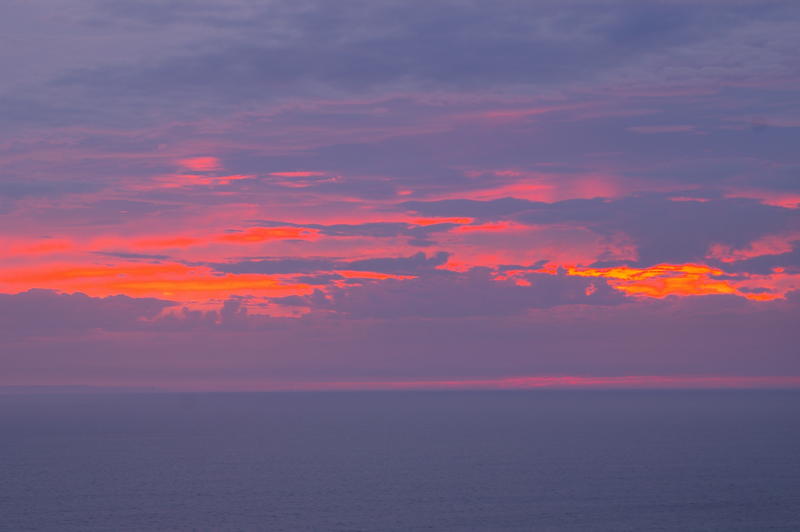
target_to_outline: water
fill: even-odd
[[[800,530],[800,392],[779,391],[540,391],[532,392],[392,392],[334,393],[61,395],[0,396],[0,531],[148,531],[152,530],[377,531],[735,531]]]

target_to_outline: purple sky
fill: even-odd
[[[800,385],[800,4],[794,1],[665,0],[661,1],[487,1],[109,0],[35,1],[7,0],[0,8],[0,251],[0,386],[76,384],[204,389],[709,385],[737,386]]]

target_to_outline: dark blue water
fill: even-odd
[[[588,392],[540,391],[536,392],[422,392],[222,394],[64,395],[0,396],[0,529],[5,531],[252,530],[277,531],[649,531],[735,531],[800,530],[800,393],[776,391]]]

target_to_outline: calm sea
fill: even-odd
[[[0,395],[0,531],[158,531],[162,530],[241,531],[739,531],[800,530],[800,391],[537,391],[529,392],[385,392],[206,394]]]

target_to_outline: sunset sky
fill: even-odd
[[[0,16],[0,385],[143,386],[195,390],[609,386],[799,386],[800,372],[800,3],[793,0],[534,1],[412,0],[136,0],[4,0]]]

